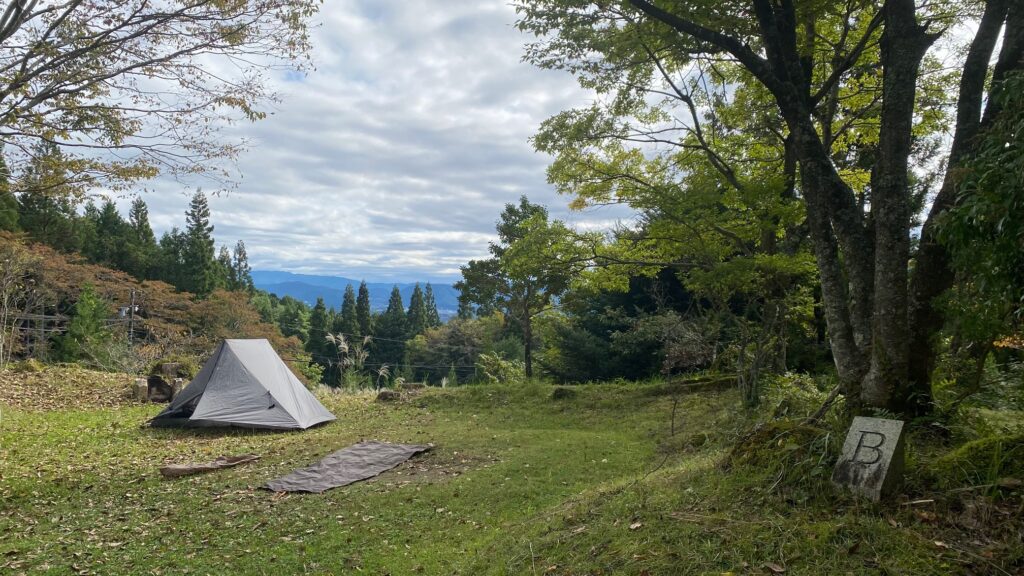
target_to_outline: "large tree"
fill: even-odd
[[[363,336],[373,335],[374,329],[373,317],[371,308],[369,291],[365,281],[361,281],[356,302],[356,315],[359,326],[359,333]]]
[[[215,256],[215,242],[213,236],[214,227],[210,222],[210,211],[207,199],[203,192],[197,191],[193,196],[186,214],[185,244],[183,258],[184,267],[181,285],[175,285],[180,289],[202,296],[208,295],[218,286],[218,266]]]
[[[242,144],[220,140],[221,129],[235,119],[258,120],[266,115],[259,106],[277,98],[269,88],[267,71],[304,68],[310,45],[306,24],[320,3],[311,0],[196,0],[164,2],[145,0],[68,0],[48,3],[35,0],[5,0],[0,6],[0,137],[16,170],[29,162],[39,141],[56,145],[66,154],[69,181],[119,186],[163,172],[179,175],[203,174],[221,180],[225,169],[216,161],[235,156]]]
[[[729,185],[742,190],[736,168],[758,160],[759,148],[730,153],[710,131],[731,119],[715,115],[715,103],[743,93],[764,95],[751,100],[745,114],[764,118],[763,129],[776,133],[786,185],[781,190],[801,200],[806,212],[805,226],[819,272],[823,304],[834,359],[843,389],[850,402],[899,410],[916,410],[927,406],[932,339],[941,321],[931,302],[952,277],[943,248],[934,241],[934,219],[953,202],[949,183],[982,121],[986,74],[992,73],[992,90],[998,90],[1008,71],[1023,66],[1024,7],[1018,2],[988,0],[967,50],[956,99],[956,121],[945,181],[937,192],[922,232],[922,249],[912,255],[910,236],[928,181],[910,170],[911,159],[935,163],[933,140],[922,137],[935,129],[947,100],[927,55],[938,36],[972,14],[967,3],[929,3],[919,7],[909,0],[834,3],[758,0],[711,5],[694,1],[579,2],[563,0],[519,1],[520,27],[542,37],[528,48],[528,59],[541,66],[570,70],[601,96],[591,108],[561,115],[559,127],[576,142],[591,141],[605,160],[611,152],[628,156],[633,164],[603,176],[610,181],[641,182],[650,174],[649,154],[671,165],[674,153],[699,150]],[[568,146],[555,162],[587,161],[578,153],[585,146]],[[989,64],[1002,27],[1006,30],[996,66]],[[916,256],[913,279],[909,277],[912,256]],[[986,116],[999,113],[990,104]]]
[[[341,334],[350,339],[358,338],[363,335],[356,312],[357,306],[355,291],[351,284],[347,284],[344,292],[342,305],[340,313],[336,317],[332,332]]]
[[[154,277],[158,254],[157,242],[149,220],[148,208],[141,196],[136,196],[133,200],[129,212],[128,222],[130,241],[126,271],[141,280]]]
[[[571,238],[568,229],[559,221],[549,222],[547,208],[530,202],[524,195],[517,204],[507,203],[496,226],[498,241],[489,244],[490,258],[471,261],[461,268],[462,279],[454,285],[460,290],[460,305],[476,304],[478,313],[496,309],[502,311],[511,322],[518,327],[524,344],[524,357],[526,376],[533,376],[534,317],[551,307],[553,301],[567,289],[573,276],[574,266],[582,261],[565,248],[565,240]]]
[[[406,338],[412,338],[419,334],[424,333],[429,326],[429,315],[423,291],[417,282],[411,295],[409,306],[406,315]]]
[[[404,358],[405,339],[407,338],[407,321],[402,299],[398,287],[394,286],[391,292],[387,309],[380,315],[375,324],[373,346],[371,353],[371,360],[378,365],[387,365],[392,373],[396,373],[396,366],[402,363]]]

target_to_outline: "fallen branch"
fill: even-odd
[[[841,390],[841,386],[837,385],[830,393],[820,408],[812,415],[805,420],[803,424],[811,425],[816,424],[828,411],[838,396]]]
[[[252,454],[246,454],[237,456],[222,456],[210,462],[194,464],[173,464],[161,467],[160,472],[164,478],[175,478],[193,475],[230,467],[258,460],[260,456]]]

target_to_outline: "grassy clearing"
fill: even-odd
[[[677,574],[766,573],[777,568],[788,574],[911,574],[1012,572],[1022,553],[1012,530],[996,540],[984,522],[972,533],[928,508],[868,506],[831,491],[826,475],[792,486],[764,466],[722,467],[729,449],[749,421],[733,391],[705,391],[676,398],[658,387],[627,385],[584,386],[571,399],[551,400],[551,387],[535,385],[516,388],[488,386],[429,391],[400,403],[377,403],[369,396],[328,395],[324,401],[340,420],[303,433],[155,430],[138,427],[160,406],[77,407],[65,410],[3,409],[0,433],[0,573],[195,574]],[[259,484],[359,440],[368,439],[436,444],[435,450],[371,481],[317,495],[280,496],[256,489]],[[255,463],[186,479],[162,480],[156,471],[163,463],[200,461],[247,451],[263,456]]]

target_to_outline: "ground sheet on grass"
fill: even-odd
[[[429,445],[396,444],[372,441],[358,443],[333,453],[311,466],[297,470],[283,477],[268,482],[263,488],[277,492],[304,492],[321,493],[330,489],[347,485],[376,476],[397,466],[417,454],[432,449]]]

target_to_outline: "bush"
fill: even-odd
[[[496,351],[495,353],[483,354],[478,357],[477,365],[489,383],[499,384],[521,382],[525,380],[525,365],[523,361],[515,360],[504,360]]]

